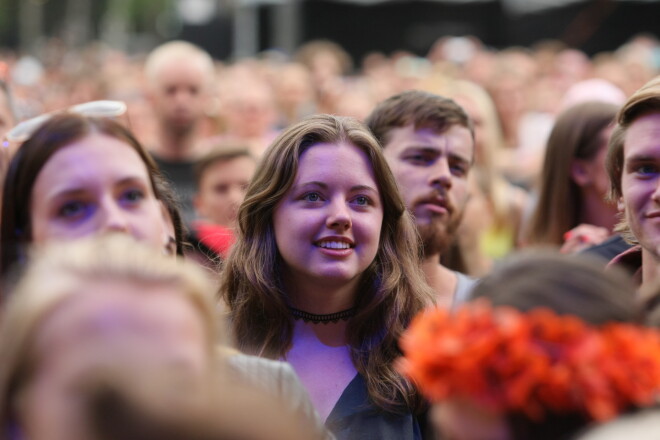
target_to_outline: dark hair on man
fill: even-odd
[[[380,143],[384,147],[389,140],[388,135],[392,129],[406,126],[413,124],[416,130],[422,128],[427,128],[441,134],[454,125],[458,125],[468,128],[474,140],[474,128],[471,120],[463,108],[450,99],[427,92],[416,90],[410,90],[393,96],[378,104],[368,117],[365,122]]]
[[[196,161],[194,168],[195,184],[198,189],[204,174],[208,168],[217,163],[228,162],[238,158],[245,157],[252,159],[256,162],[256,158],[252,155],[247,147],[243,146],[224,146],[215,148]]]

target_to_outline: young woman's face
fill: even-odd
[[[176,386],[191,385],[211,371],[210,345],[200,312],[176,287],[108,282],[81,286],[81,292],[56,307],[43,321],[37,330],[32,349],[34,370],[17,401],[18,423],[26,438],[34,440],[77,440],[84,437],[85,383],[100,374],[120,374],[119,380],[127,374],[138,383],[164,377],[175,379],[166,383]]]
[[[30,199],[32,241],[37,244],[54,240],[68,240],[98,234],[114,232],[126,233],[139,240],[161,248],[165,246],[167,236],[163,209],[154,194],[146,166],[136,151],[128,144],[118,139],[102,134],[92,134],[74,142],[56,152],[43,167],[36,179]]]
[[[274,210],[274,227],[277,245],[285,265],[284,277],[289,287],[306,286],[344,286],[348,283],[357,283],[360,276],[371,263],[377,254],[383,217],[382,200],[372,167],[365,153],[353,145],[343,143],[339,144],[318,144],[308,149],[300,156],[298,172],[292,186]]]

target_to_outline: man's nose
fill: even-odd
[[[430,168],[429,182],[431,186],[441,186],[447,189],[451,188],[452,182],[452,177],[450,168],[447,158],[439,158]]]

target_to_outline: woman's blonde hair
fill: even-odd
[[[8,431],[14,420],[15,404],[19,394],[31,378],[35,370],[34,344],[41,324],[55,309],[79,295],[90,295],[95,293],[88,286],[95,284],[128,282],[146,286],[163,286],[179,288],[182,295],[188,299],[199,313],[207,336],[209,359],[213,363],[215,345],[221,337],[215,312],[210,295],[211,287],[205,275],[194,264],[159,253],[123,235],[113,235],[67,242],[52,243],[34,251],[26,272],[11,294],[5,306],[0,323],[0,435],[0,439],[10,438]]]
[[[273,212],[292,185],[297,174],[301,153],[320,143],[348,143],[364,151],[371,165],[382,199],[384,213],[379,246],[376,257],[362,275],[355,304],[356,315],[349,320],[346,333],[353,363],[365,380],[371,400],[382,408],[394,411],[406,408],[418,408],[422,402],[413,387],[393,369],[393,360],[401,354],[396,340],[417,312],[433,301],[433,293],[426,283],[420,268],[421,247],[413,221],[405,206],[379,144],[367,128],[356,119],[319,114],[293,125],[280,134],[264,155],[250,185],[238,215],[239,231],[237,241],[226,263],[221,279],[220,294],[230,307],[233,331],[239,348],[250,353],[275,358],[283,357],[291,346],[293,327],[289,299],[282,280],[283,262],[277,247],[273,225]]]
[[[463,99],[468,101],[477,108],[480,113],[481,120],[475,120],[474,115],[470,115],[477,133],[477,127],[482,126],[483,139],[478,139],[475,135],[475,161],[473,169],[477,185],[488,201],[493,211],[494,222],[497,227],[503,227],[511,223],[512,203],[509,190],[503,177],[498,162],[498,158],[505,147],[505,143],[499,118],[495,105],[487,91],[477,84],[467,80],[451,79],[446,79],[430,83],[426,86],[429,91],[459,101]]]

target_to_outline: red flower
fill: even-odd
[[[492,308],[486,301],[477,301],[462,308],[452,315],[444,309],[432,309],[423,312],[415,318],[400,340],[404,356],[397,364],[398,369],[417,384],[420,390],[429,400],[436,402],[455,397],[468,397],[500,411],[522,412],[532,419],[541,420],[548,410],[555,412],[582,412],[594,420],[607,420],[632,405],[649,405],[660,394],[660,333],[656,330],[628,324],[608,324],[600,328],[589,326],[575,316],[560,316],[547,309],[538,309],[524,313],[505,307]]]

